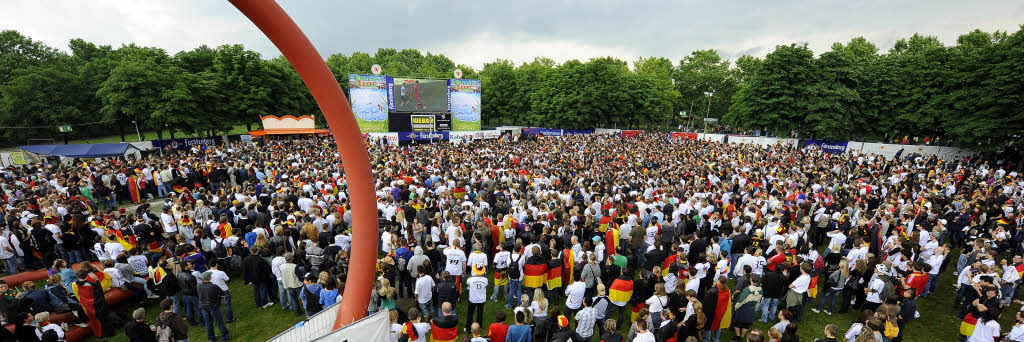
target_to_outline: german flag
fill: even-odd
[[[971,336],[974,330],[977,323],[977,319],[972,313],[968,313],[963,319],[960,328],[960,334],[967,336]]]
[[[619,244],[620,236],[620,231],[616,228],[612,229],[608,229],[605,233],[605,242],[604,240],[606,250],[605,251],[606,256],[614,255]]]
[[[563,257],[563,278],[567,279],[566,283],[572,283],[577,279],[573,279],[574,275],[574,270],[575,264],[574,255],[571,249],[566,248],[568,249],[564,249],[562,259]]]
[[[674,254],[667,256],[663,263],[662,266],[661,276],[663,277],[668,275],[670,267],[678,258],[678,254]],[[672,289],[673,292],[676,289]],[[665,289],[668,290],[670,289]]]
[[[610,301],[615,302],[625,303],[629,301],[633,293],[634,283],[633,285],[633,280],[620,278],[622,277],[615,279],[609,289],[608,296]]]
[[[646,307],[646,303],[637,303],[631,307],[631,315],[630,320],[632,321],[636,321],[639,315],[639,312]]]
[[[138,186],[138,179],[134,176],[130,176],[127,182],[126,182],[128,186],[129,190],[130,198],[133,203],[141,203],[141,197],[140,190]]]
[[[562,274],[564,263],[562,259],[558,258],[547,261],[549,262],[547,264],[548,267],[546,285],[549,290],[558,288],[562,286]]]
[[[151,273],[153,276],[153,280],[156,285],[160,285],[164,279],[167,274],[167,273],[162,267],[158,267]]]
[[[1022,265],[1016,265],[1015,268],[1019,276],[1019,277],[1024,278],[1024,264],[1020,264]]]
[[[414,341],[419,339],[418,331],[415,328],[411,322],[406,322],[403,326],[401,333],[405,335],[409,341]]]
[[[123,231],[118,229],[113,229],[108,231],[108,235],[112,234],[116,236],[116,241],[122,245],[126,251],[130,250],[136,246],[136,238],[133,234],[126,237],[123,235]]]
[[[220,231],[220,237],[223,239],[233,236],[232,231],[231,225],[230,224],[225,222],[226,223],[220,223],[217,227]]]
[[[601,218],[599,228],[601,232],[606,232],[612,219],[610,216],[605,216]]]
[[[452,190],[455,197],[460,200],[464,198],[466,194],[465,189],[465,187],[456,186],[453,190]]]
[[[718,297],[714,316],[710,326],[710,331],[715,331],[728,328],[731,322],[732,307],[731,300],[731,294],[729,288],[721,284],[718,284]]]
[[[818,282],[819,276],[815,276],[811,278],[808,290],[808,296],[812,298],[817,298],[818,290]]]
[[[522,286],[529,288],[539,288],[547,281],[548,265],[545,263],[528,263],[524,265],[523,274],[523,279]]]
[[[436,319],[431,321],[431,335],[430,342],[455,342],[458,338],[457,320],[446,321],[438,322],[442,324],[438,325]]]
[[[86,280],[90,282],[95,282],[100,284],[104,292],[110,289],[111,285],[111,278],[103,271],[98,270],[92,273],[87,276]]]

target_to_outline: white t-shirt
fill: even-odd
[[[652,225],[648,227],[647,226],[645,233],[645,237],[644,242],[648,245],[653,245],[655,241],[655,237],[657,236],[659,229],[656,225]]]
[[[968,340],[968,342],[993,342],[1000,334],[1000,326],[998,322],[994,320],[990,320],[976,326],[972,334]]]
[[[508,251],[502,251],[495,254],[493,262],[496,269],[503,269],[508,268],[511,261],[510,254]]]
[[[1024,324],[1015,324],[1011,329],[1007,336],[1007,339],[1014,342],[1024,342]]]
[[[576,281],[566,287],[565,293],[567,296],[565,304],[568,308],[575,310],[579,309],[582,306],[585,294],[586,288],[585,282],[580,281]]]
[[[425,275],[416,279],[414,294],[418,296],[417,301],[420,303],[427,303],[432,299],[435,283],[430,275]]]
[[[656,342],[656,339],[654,335],[649,331],[641,333],[637,333],[636,337],[634,338],[632,342]]]
[[[881,279],[875,278],[869,283],[869,287],[870,291],[866,294],[866,300],[875,303],[881,303],[882,301],[880,297],[880,293],[884,287],[884,283]]]
[[[655,313],[659,313],[663,310],[665,305],[667,305],[668,301],[668,296],[652,296],[647,299],[645,303],[649,309],[649,312]]]
[[[806,275],[801,275],[792,283],[794,292],[799,293],[797,294],[802,294],[808,291],[810,283],[810,276]]]
[[[465,253],[461,250],[456,248],[448,248],[444,250],[444,254],[446,257],[445,271],[449,272],[450,275],[454,276],[458,276],[462,275],[463,271],[463,267],[467,260]]]
[[[397,323],[391,323],[390,326],[389,330],[390,334],[390,341],[395,342],[397,342],[402,331],[402,325]]]
[[[488,263],[487,255],[481,252],[475,251],[469,255],[468,260],[468,264],[471,266],[481,265],[487,267]]]
[[[474,276],[467,279],[466,281],[469,288],[469,299],[470,303],[480,304],[486,302],[486,290],[488,283],[487,277],[481,276]]]
[[[426,342],[426,336],[430,329],[430,323],[424,323],[420,322],[418,323],[414,323],[412,324],[417,333],[418,338],[416,340],[412,340],[412,342]]]

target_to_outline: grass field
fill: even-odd
[[[253,301],[252,287],[242,285],[240,279],[235,279],[229,283],[232,293],[235,315],[239,322],[227,325],[234,341],[260,341],[268,339],[299,322],[301,318],[288,311],[282,310],[279,305],[266,309],[257,308]],[[905,329],[904,340],[912,342],[939,341],[954,341],[957,335],[960,322],[955,318],[952,310],[953,288],[956,254],[952,264],[942,276],[938,292],[926,298],[918,299],[918,306],[921,317],[910,323]],[[844,315],[837,314],[829,315],[810,312],[811,305],[806,313],[804,322],[799,323],[798,333],[803,341],[812,341],[823,336],[823,329],[826,324],[835,324],[840,327],[840,334],[844,334],[858,315],[852,311]],[[504,308],[504,301],[497,303],[488,301],[485,307],[484,319],[484,327],[492,323],[496,310],[506,310],[508,317],[512,317],[511,311]],[[1014,321],[1013,314],[1020,306],[1015,304],[1006,310],[1000,321],[1005,333]],[[201,327],[190,327],[190,339],[194,341],[205,341],[205,330]],[[466,317],[467,296],[465,292],[457,308],[460,319]],[[146,306],[150,324],[154,321],[158,308],[154,301]],[[767,324],[756,322],[753,328],[760,329],[766,332],[774,322]],[[401,298],[398,302],[399,308],[408,308],[413,301]],[[128,341],[122,330],[110,341]],[[722,332],[721,341],[728,341],[733,335],[731,330]],[[130,313],[136,306],[130,306],[123,309]],[[629,330],[627,326],[621,328],[623,335]],[[464,325],[464,321],[460,321],[460,330]]]

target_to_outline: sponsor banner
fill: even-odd
[[[175,149],[188,149],[194,146],[201,148],[204,146],[217,146],[221,145],[223,138],[220,136],[215,136],[211,138],[191,138],[168,140],[153,140],[151,145],[155,148],[162,149],[168,147]]]
[[[597,134],[614,134],[618,135],[621,130],[619,129],[614,129],[598,128],[593,131]]]
[[[840,154],[846,152],[849,141],[837,141],[815,140],[806,140],[805,147],[812,147],[820,149],[827,153],[833,153]]]
[[[586,135],[593,134],[594,130],[562,130],[562,135]]]
[[[483,139],[497,139],[501,137],[501,131],[494,130],[491,130],[487,131],[482,131],[483,133]]]
[[[388,132],[388,110],[389,105],[388,88],[388,78],[384,76],[349,74],[349,95],[351,107],[361,132]]]
[[[411,127],[413,131],[421,132],[425,132],[436,131],[435,119],[434,115],[425,114],[423,115],[410,115]]]
[[[637,136],[642,133],[643,133],[643,130],[621,130],[620,133],[620,137],[624,138],[627,137],[632,137]]]
[[[561,136],[563,131],[560,129],[536,128],[524,128],[522,131],[523,134],[530,135],[559,136]]]
[[[699,137],[697,133],[675,132],[671,132],[671,138],[674,139],[691,140],[695,140]]]
[[[385,133],[367,133],[366,137],[376,140],[385,139],[389,145],[398,145],[399,139],[399,134],[396,132],[387,132]]]
[[[725,142],[726,136],[727,135],[721,134],[713,134],[702,133],[698,134],[698,140],[700,140],[712,142]]]
[[[429,141],[448,140],[450,132],[444,131],[440,131],[436,132],[397,132],[399,141],[410,141],[414,140],[419,141]]]
[[[478,131],[481,127],[481,80],[459,79],[448,79],[449,93],[449,110],[452,115],[452,131]]]

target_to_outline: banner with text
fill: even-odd
[[[845,152],[847,148],[849,141],[837,141],[815,140],[806,140],[805,147],[813,147],[821,150],[825,152],[830,153],[840,154]]]
[[[397,132],[399,141],[432,141],[449,140],[449,131],[439,131],[437,132]]]
[[[361,132],[388,132],[388,110],[389,104],[388,87],[389,83],[387,76],[349,74],[349,96],[352,109]]]
[[[453,126],[452,131],[476,131],[481,129],[481,81],[468,79],[448,79],[449,94],[449,109],[452,115]]]
[[[671,138],[675,139],[690,140],[696,140],[698,136],[697,133],[675,132],[671,132]]]

